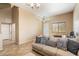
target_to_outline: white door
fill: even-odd
[[[1,24],[1,33],[3,37],[3,39],[11,39],[11,25],[9,24]]]

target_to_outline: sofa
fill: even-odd
[[[32,46],[32,49],[38,53],[42,54],[40,55],[51,56],[75,56],[75,55],[68,51],[66,51],[53,47],[48,46],[43,44],[34,43]]]
[[[47,56],[77,56],[75,54],[71,52],[66,49],[62,49],[57,47],[58,46],[51,41],[53,40],[49,40],[48,38],[48,40],[44,37],[42,40],[44,41],[42,43],[38,43],[41,41],[33,43],[32,46],[32,50],[42,55]],[[79,55],[79,50],[78,53],[77,55]],[[47,43],[48,41],[49,43],[47,45]],[[52,42],[52,46],[50,45]],[[56,38],[55,41],[56,43]],[[53,46],[55,45],[56,45],[57,46]],[[59,45],[60,44],[58,44],[58,45]],[[47,41],[47,42],[46,42],[46,41]]]

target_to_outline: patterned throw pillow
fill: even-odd
[[[67,45],[68,39],[64,38],[62,38],[58,40],[57,44],[57,48],[61,49],[66,51],[67,49]]]

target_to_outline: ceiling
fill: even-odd
[[[69,12],[73,11],[75,6],[75,3],[40,3],[40,5],[39,9],[33,9],[29,7],[31,6],[29,6],[25,3],[16,3],[15,5],[20,7],[24,7],[24,8],[28,9],[36,15],[41,17],[45,16],[46,17],[57,15]]]

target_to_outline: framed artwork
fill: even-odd
[[[52,32],[66,32],[66,26],[65,22],[55,22],[57,23],[52,23]]]

